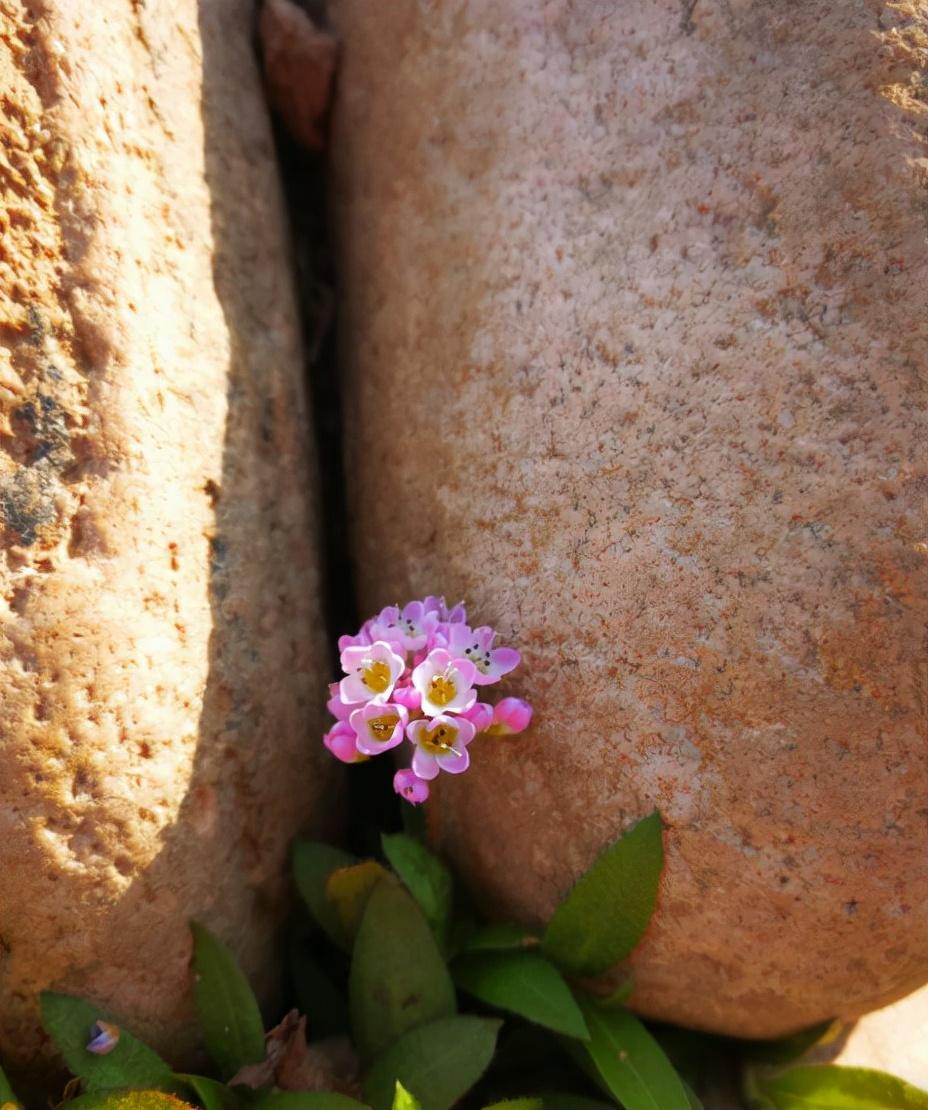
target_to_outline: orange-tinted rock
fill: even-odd
[[[251,5],[244,0],[134,4],[128,0],[12,2],[0,14],[4,139],[0,155],[0,520],[0,737],[0,1056],[29,1064],[41,1049],[36,993],[47,986],[89,996],[167,1052],[191,1049],[188,917],[198,917],[230,943],[262,993],[274,982],[271,941],[282,908],[286,844],[299,826],[323,816],[329,768],[318,753],[314,714],[326,668],[319,614],[299,335],[272,144],[251,52]]]
[[[432,813],[437,838],[494,913],[542,923],[578,874],[630,822],[658,806],[666,821],[668,862],[657,917],[633,961],[636,1007],[652,1016],[742,1035],[776,1035],[833,1015],[855,1016],[928,980],[928,718],[926,712],[928,253],[928,102],[923,91],[928,12],[926,3],[770,4],[714,0],[645,2],[399,3],[386,8],[339,0],[334,11],[343,48],[333,140],[345,309],[341,325],[348,370],[348,454],[365,609],[434,591],[468,599],[472,612],[524,649],[525,665],[510,685],[535,701],[536,723],[526,737],[475,746],[471,773],[443,783]]]
[[[291,0],[265,0],[259,20],[259,28],[265,73],[265,82],[271,106],[281,117],[292,136],[309,150],[318,151],[325,147],[325,122],[329,110],[337,53],[335,38],[324,29],[316,25],[305,11]]]

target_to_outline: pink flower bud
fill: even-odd
[[[323,737],[324,746],[339,760],[349,764],[364,761],[367,757],[357,750],[357,734],[347,721],[339,721]]]
[[[472,708],[461,714],[462,718],[469,720],[474,726],[477,733],[485,732],[490,728],[494,720],[494,711],[493,706],[487,703],[477,702]]]
[[[501,700],[495,707],[492,726],[488,730],[491,735],[511,735],[519,733],[526,729],[532,720],[532,707],[522,699],[514,697],[508,697]]]
[[[419,805],[429,797],[429,784],[421,779],[410,769],[403,769],[396,772],[393,782],[395,792],[413,805]]]

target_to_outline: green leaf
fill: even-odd
[[[773,1040],[761,1040],[739,1041],[738,1048],[747,1059],[761,1063],[773,1065],[784,1065],[798,1059],[816,1044],[832,1040],[841,1030],[843,1024],[834,1020],[828,1020],[786,1037]]]
[[[519,951],[515,952],[493,952],[459,958],[453,966],[453,977],[458,986],[485,1003],[507,1010],[545,1027],[568,1036],[586,1040],[589,1036],[583,1017],[564,979],[554,966],[539,953]]]
[[[253,1110],[360,1110],[365,1105],[343,1094],[332,1092],[302,1092],[276,1091],[264,1095],[252,1104]]]
[[[485,1107],[484,1110],[544,1110],[545,1104],[541,1098],[514,1098],[496,1102]]]
[[[888,1074],[871,1069],[825,1065],[798,1067],[771,1077],[752,1074],[746,1084],[749,1104],[761,1110],[926,1110],[928,1106],[928,1093]]]
[[[0,1068],[0,1107],[5,1106],[11,1102],[14,1106],[19,1106],[20,1104],[2,1068]]]
[[[194,997],[203,1041],[207,1051],[223,1078],[229,1078],[246,1065],[262,1062],[265,1055],[263,1020],[253,992],[230,950],[202,925],[191,921],[194,946],[192,966],[194,973]]]
[[[121,1029],[117,1046],[106,1055],[96,1055],[86,1050],[94,1023],[105,1016],[94,1004],[65,994],[47,991],[40,994],[42,1024],[73,1074],[83,1079],[89,1092],[130,1087],[163,1087],[172,1085],[172,1070],[153,1050],[126,1031]]]
[[[357,858],[332,846],[320,842],[298,841],[293,846],[293,872],[297,888],[315,920],[332,942],[347,952],[351,952],[351,938],[347,935],[337,910],[326,897],[326,885],[331,873],[338,869],[348,867],[358,862]]]
[[[607,1008],[620,1007],[624,1007],[634,992],[634,985],[633,981],[629,979],[619,983],[609,994],[602,997],[598,997],[597,1000],[600,1005]]]
[[[347,867],[337,869],[330,873],[326,882],[325,892],[327,901],[334,906],[345,934],[353,942],[370,893],[379,882],[393,877],[381,864],[373,860],[365,860]]]
[[[493,1057],[500,1021],[460,1015],[415,1028],[398,1040],[375,1060],[363,1083],[363,1097],[376,1110],[390,1110],[397,1080],[418,1100],[423,1110],[447,1110],[463,1096],[485,1071]]]
[[[596,975],[610,968],[630,954],[643,935],[655,907],[663,859],[661,818],[656,811],[632,827],[616,842],[602,852],[587,872],[581,876],[554,913],[543,938],[543,952],[567,973],[583,976]]]
[[[466,937],[460,948],[460,954],[477,952],[517,950],[537,947],[540,943],[540,939],[517,926],[506,924],[493,924],[481,927]]]
[[[399,1080],[396,1081],[392,1106],[392,1110],[422,1110],[421,1106],[417,1099],[407,1090]]]
[[[87,1093],[67,1102],[67,1109],[86,1110],[186,1110],[191,1104],[164,1092],[155,1090],[112,1090]]]
[[[197,1075],[187,1074],[177,1074],[175,1078],[193,1090],[205,1110],[238,1110],[243,1104],[240,1092],[236,1089],[213,1079]]]
[[[385,856],[393,869],[419,904],[443,951],[447,949],[453,902],[453,882],[449,868],[420,841],[404,833],[391,835],[383,834],[381,839]]]
[[[356,938],[349,979],[349,1004],[354,1041],[364,1058],[371,1058],[417,1025],[453,1015],[456,1011],[454,986],[430,929],[417,904],[404,888],[395,883],[381,882],[370,894]]]
[[[680,1078],[661,1048],[636,1017],[627,1011],[619,1009],[604,1009],[588,999],[580,999],[580,1006],[590,1032],[590,1041],[578,1046],[587,1053],[605,1087],[628,1110],[690,1110],[690,1102]]]
[[[689,1110],[704,1110],[703,1103],[689,1084],[684,1079],[683,1086],[688,1100]]]

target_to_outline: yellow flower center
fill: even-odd
[[[367,661],[362,673],[362,680],[365,686],[374,694],[384,693],[389,687],[391,678],[390,669],[386,662],[379,661]]]
[[[455,683],[448,677],[447,674],[433,676],[430,683],[428,697],[431,703],[440,707],[446,706],[455,698],[457,691]]]
[[[387,742],[390,740],[395,728],[399,721],[398,715],[392,714],[387,714],[377,717],[368,719],[367,726],[371,738],[380,742]]]
[[[436,756],[448,754],[457,754],[453,746],[459,730],[445,723],[440,723],[431,729],[422,731],[419,736],[419,744],[427,753]]]

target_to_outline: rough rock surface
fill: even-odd
[[[97,999],[169,1053],[189,1035],[188,917],[197,916],[230,943],[262,990],[271,982],[270,933],[280,915],[286,843],[299,825],[323,811],[324,767],[306,748],[324,665],[311,525],[300,346],[271,141],[251,51],[251,5],[245,0],[179,0],[150,6],[123,0],[5,0],[0,6],[3,142],[0,148],[0,524],[0,1054],[23,1063],[41,1051],[35,992],[51,986]]]
[[[343,51],[333,131],[348,368],[348,454],[365,609],[434,591],[467,598],[479,619],[503,629],[526,653],[515,685],[535,702],[537,724],[524,739],[483,744],[468,775],[443,781],[434,814],[436,837],[493,910],[538,924],[603,845],[656,805],[668,823],[668,865],[656,920],[633,959],[634,1003],[645,1014],[740,1035],[771,1035],[882,1005],[928,979],[928,718],[926,712],[928,337],[928,3],[851,0],[837,13],[827,0],[586,1],[400,0],[387,10],[356,0],[333,5]]]

